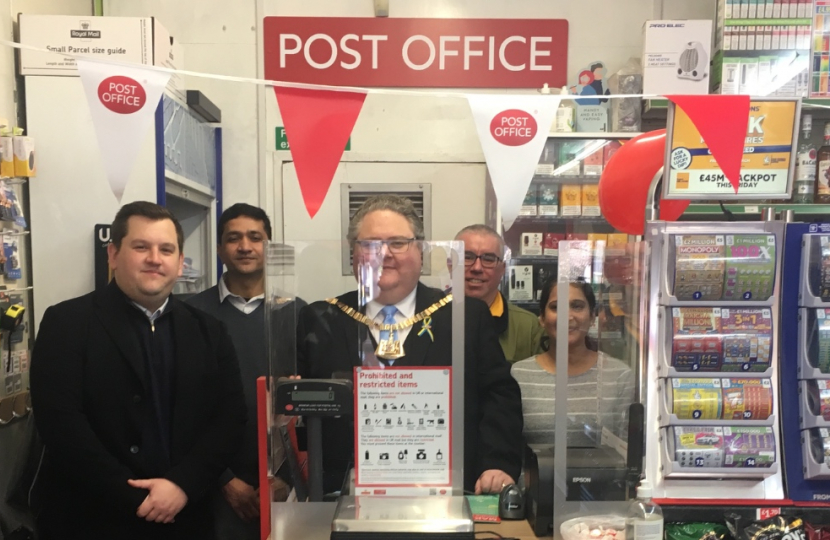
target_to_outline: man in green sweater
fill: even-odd
[[[248,420],[241,450],[220,479],[221,493],[214,502],[214,514],[216,522],[216,536],[218,540],[256,540],[260,539],[259,520],[259,487],[258,476],[256,378],[268,375],[269,370],[265,326],[264,291],[265,242],[271,238],[271,222],[261,208],[238,202],[222,212],[218,227],[218,254],[226,269],[218,284],[189,299],[188,303],[216,317],[226,325],[237,352],[248,414]],[[293,302],[281,306],[283,314],[294,315]]]
[[[536,315],[524,309],[509,303],[500,292],[499,288],[505,272],[505,248],[503,238],[491,227],[481,224],[466,226],[454,238],[465,242],[465,295],[483,300],[488,305],[496,323],[500,343],[507,361],[514,362],[525,359],[540,352],[540,342],[544,332]]]

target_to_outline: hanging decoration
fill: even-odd
[[[505,95],[469,94],[467,98],[473,115],[485,159],[501,213],[505,230],[509,229],[517,216],[525,195],[529,187],[545,143],[549,135],[559,102],[558,96],[543,95]]]
[[[365,99],[367,93],[274,86],[277,100],[306,209],[311,219],[317,214],[327,194],[337,168]]]
[[[649,187],[654,177],[663,165],[666,140],[666,130],[662,129],[641,134],[625,143],[620,149],[616,151],[603,171],[599,183],[599,200],[601,212],[605,219],[616,229],[632,235],[643,235],[645,226],[645,212]],[[660,219],[668,221],[676,221],[689,205],[689,200],[660,200]]]
[[[113,64],[79,57],[76,62],[87,99],[109,185],[119,204],[134,166],[135,161],[165,87],[170,77],[171,73],[145,68],[138,65]]]

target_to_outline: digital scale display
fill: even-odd
[[[291,399],[296,402],[326,401],[334,401],[334,391],[303,391],[295,390],[291,392]]]

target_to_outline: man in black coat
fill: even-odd
[[[146,201],[124,205],[113,222],[108,257],[115,278],[106,288],[50,307],[44,314],[34,347],[31,370],[31,394],[37,427],[47,449],[38,485],[44,503],[37,520],[42,539],[115,539],[211,538],[213,533],[208,494],[217,489],[218,478],[237,449],[245,425],[245,406],[235,352],[225,327],[215,319],[170,295],[183,266],[181,226],[166,209]]]
[[[381,337],[377,328],[346,312],[350,308],[376,322],[387,317],[381,311],[387,306],[395,306],[395,320],[400,323],[420,314],[432,306],[430,332],[422,331],[422,323],[398,330],[390,337],[402,344],[403,356],[380,360],[393,367],[451,365],[452,336],[451,332],[452,310],[442,291],[419,284],[422,256],[423,226],[411,202],[403,197],[383,195],[369,198],[355,214],[350,223],[348,238],[354,249],[355,273],[365,272],[369,258],[375,261],[376,283],[369,283],[371,299],[364,308],[359,305],[357,291],[338,297],[340,305],[324,302],[313,303],[299,313],[298,372],[302,377],[329,378],[336,372],[351,372],[354,366],[361,366],[361,342],[376,347]],[[499,492],[504,485],[515,482],[520,472],[522,420],[520,390],[505,359],[487,306],[480,300],[462,297],[458,301],[465,301],[465,370],[464,481],[466,489],[480,493]],[[327,491],[338,489],[352,460],[354,432],[351,420],[327,419],[324,423],[324,441],[337,441],[324,449],[324,483]]]

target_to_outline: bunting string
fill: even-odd
[[[262,86],[281,87],[316,90],[325,90],[339,92],[355,92],[385,95],[455,98],[467,99],[470,94],[484,93],[489,94],[519,94],[515,91],[505,92],[477,92],[472,90],[458,91],[423,90],[338,86],[281,81],[216,74],[179,69],[174,69],[153,65],[147,65],[92,56],[58,52],[5,40],[0,40],[0,45],[22,50],[26,50],[64,57],[81,58],[89,61],[134,68],[140,68],[173,74],[223,81],[253,84]],[[630,98],[653,99],[666,99],[664,95],[654,94],[636,93],[638,94],[613,94],[600,96],[604,99],[623,99]],[[830,109],[830,105],[810,103],[811,107]],[[549,95],[558,99],[561,97],[554,87]],[[761,99],[766,96],[751,96],[751,99]],[[573,95],[569,99],[579,99],[579,96]],[[538,88],[535,93],[541,93]]]

